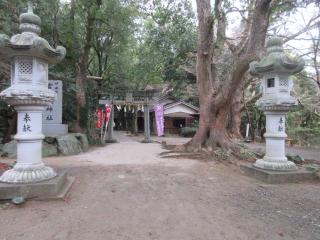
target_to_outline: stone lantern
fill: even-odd
[[[42,113],[45,108],[55,100],[55,93],[48,89],[48,64],[56,64],[64,58],[66,51],[64,47],[59,46],[55,49],[49,45],[47,41],[39,36],[41,31],[40,27],[41,21],[39,17],[33,13],[32,4],[30,0],[28,3],[28,12],[20,15],[20,24],[19,28],[22,33],[14,35],[10,38],[4,34],[0,34],[0,61],[11,62],[11,86],[0,93],[0,97],[9,104],[14,106],[18,113],[17,133],[14,138],[17,140],[17,162],[13,168],[3,173],[0,179],[1,182],[12,183],[31,183],[51,179],[57,175],[53,169],[45,165],[42,161],[42,140],[44,136],[42,133]]]
[[[297,104],[296,99],[291,94],[291,92],[293,85],[290,75],[300,72],[304,67],[304,61],[301,59],[295,59],[291,58],[284,53],[282,39],[278,37],[272,37],[266,42],[267,54],[260,62],[252,62],[250,65],[250,74],[262,76],[261,89],[262,87],[262,97],[258,100],[256,104],[260,110],[264,111],[266,118],[266,132],[264,135],[266,142],[266,153],[263,159],[257,160],[253,165],[258,168],[270,170],[289,171],[298,169],[293,162],[287,160],[285,153],[285,140],[287,136],[285,132],[285,116],[291,107]]]

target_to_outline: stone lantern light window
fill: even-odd
[[[271,88],[275,87],[275,78],[271,78],[267,79],[267,88]]]
[[[17,57],[15,60],[16,70],[16,74],[18,82],[24,83],[28,82],[32,82],[33,64],[32,58],[24,57]]]
[[[21,75],[28,74],[28,75],[32,74],[32,61],[28,60],[20,60],[19,63],[19,75]]]
[[[287,78],[280,78],[279,81],[279,91],[282,92],[289,92],[289,82]]]

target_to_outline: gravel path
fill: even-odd
[[[134,141],[129,141],[128,136],[122,135],[122,142],[92,149],[87,153],[75,156],[54,158],[46,158],[45,162],[53,167],[68,169],[70,174],[76,177],[75,183],[65,201],[29,201],[21,207],[0,205],[0,240],[54,240],[58,239],[83,240],[206,240],[263,240],[293,239],[314,240],[320,239],[320,188],[318,183],[267,185],[243,176],[237,167],[214,162],[202,162],[184,159],[163,159],[158,156],[163,151],[159,143],[145,144]]]

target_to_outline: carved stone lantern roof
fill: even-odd
[[[300,72],[304,67],[304,60],[301,58],[293,58],[284,53],[283,47],[283,43],[282,38],[278,37],[273,37],[268,39],[266,44],[267,50],[267,56],[261,59],[260,62],[255,61],[250,64],[250,73],[254,75],[264,75],[268,73],[276,73],[290,75]]]
[[[29,0],[28,7],[28,12],[20,15],[20,24],[19,28],[22,33],[14,35],[10,38],[4,34],[0,34],[0,60],[10,59],[15,56],[28,56],[37,57],[46,61],[50,64],[54,64],[59,62],[65,57],[66,51],[64,47],[60,46],[56,48],[51,47],[47,40],[46,40],[38,35],[42,32],[40,27],[41,21],[40,17],[34,14],[32,8],[32,4]]]

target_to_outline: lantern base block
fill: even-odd
[[[53,178],[48,180],[35,183],[29,183],[25,184],[19,183],[14,184],[10,183],[0,183],[0,200],[11,199],[18,197],[23,197],[24,199],[28,199],[32,198],[44,200],[44,199],[48,200],[53,199],[64,199],[71,188],[75,179],[73,176],[69,176],[65,170],[63,170],[58,172],[57,176]]]
[[[299,168],[295,171],[277,171],[267,170],[259,168],[257,168],[254,166],[246,164],[244,164],[240,166],[240,170],[247,176],[258,180],[269,184],[291,183],[295,183],[313,181],[319,181],[319,180],[315,172],[311,171],[309,171],[303,168]]]
[[[13,169],[8,170],[3,173],[0,178],[0,182],[9,183],[35,183],[51,179],[57,176],[57,173],[50,167],[46,166],[43,164],[29,164],[25,165],[21,164],[16,164]]]
[[[263,159],[258,159],[253,165],[254,167],[262,169],[277,171],[295,171],[298,169],[296,165],[292,162],[285,159],[283,159],[280,161],[270,161]]]

